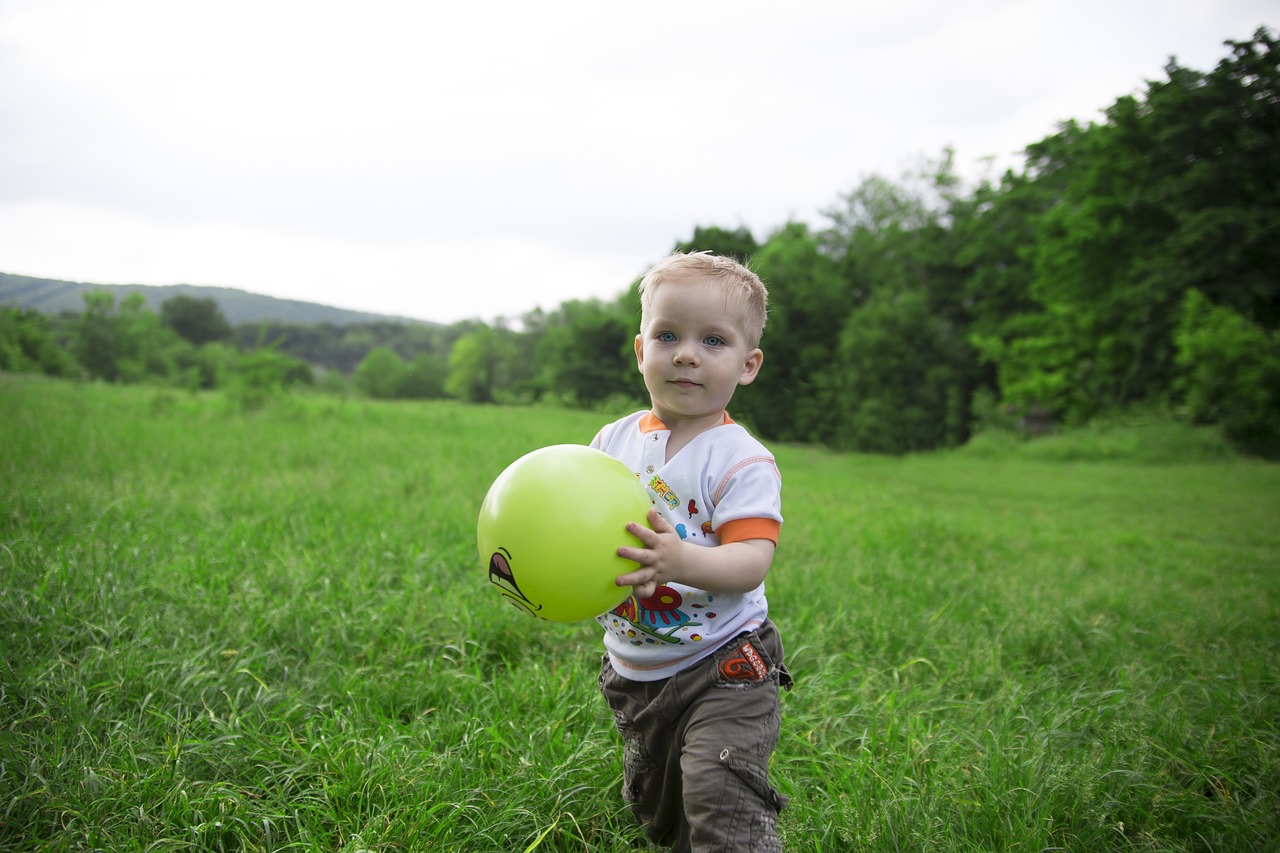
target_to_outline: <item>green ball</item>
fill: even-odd
[[[618,606],[631,590],[615,586],[615,577],[637,569],[637,564],[617,556],[617,548],[639,544],[624,528],[632,521],[646,526],[651,501],[637,477],[622,463],[599,450],[579,445],[555,445],[536,450],[515,461],[493,482],[483,502],[477,524],[479,557],[488,564],[488,578],[506,600],[529,615],[556,622],[589,620]]]

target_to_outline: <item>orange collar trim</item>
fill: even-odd
[[[639,422],[639,428],[642,434],[646,434],[659,431],[664,431],[669,428],[651,411],[644,414]],[[736,423],[725,411],[722,425],[730,425]]]

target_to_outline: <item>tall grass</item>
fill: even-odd
[[[474,550],[474,520],[488,483],[513,459],[538,445],[589,440],[601,417],[562,411],[289,398],[247,415],[221,398],[0,376],[0,848],[18,850],[329,850],[626,851],[645,846],[620,800],[620,747],[595,688],[601,642],[594,626],[539,624],[507,606],[490,590]],[[1280,846],[1280,575],[1280,467],[1196,453],[1192,463],[1143,464],[1153,449],[1125,453],[1077,444],[1068,454],[978,451],[891,459],[779,446],[787,524],[768,589],[798,687],[784,698],[783,740],[774,760],[775,783],[792,799],[780,822],[787,850],[1265,850]],[[572,513],[572,496],[548,513]]]

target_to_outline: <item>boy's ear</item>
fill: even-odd
[[[764,357],[762,350],[757,348],[748,353],[744,367],[739,379],[739,385],[747,385],[752,383],[756,377],[763,363]]]
[[[634,348],[636,356],[637,367],[641,369],[643,368],[643,361],[644,359],[642,335],[637,334],[634,341]]]

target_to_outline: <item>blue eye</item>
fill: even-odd
[[[676,340],[674,333],[668,332],[660,332],[655,336],[658,341],[666,343],[670,343]]]
[[[710,347],[717,347],[721,346],[725,343],[723,339],[715,335],[709,335],[704,340],[705,344]]]

